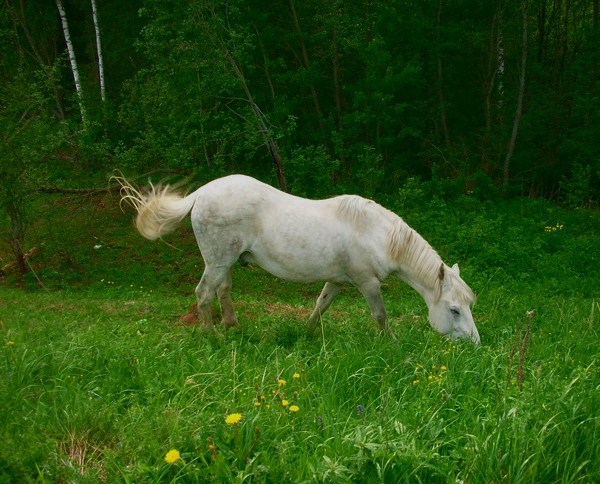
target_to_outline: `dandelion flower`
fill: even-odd
[[[175,462],[180,459],[180,453],[178,450],[172,449],[170,450],[169,450],[165,456],[165,462],[169,464],[173,464]]]
[[[439,368],[443,371],[446,371],[447,369],[448,368],[444,365],[443,365]]]
[[[257,401],[255,403],[254,401],[254,405],[255,407],[259,407],[261,406],[261,402]]]
[[[283,406],[288,406],[289,402],[287,401],[289,400],[283,399],[281,402]]]
[[[234,413],[227,415],[225,419],[225,423],[229,425],[234,425],[239,423],[242,419],[243,415],[240,413]]]
[[[294,373],[293,376],[294,379],[298,379],[300,378],[300,374],[298,373]]]
[[[278,386],[284,386],[286,384],[286,380],[282,379],[279,379],[278,382]]]
[[[299,411],[299,407],[296,405],[291,405],[289,408],[290,411],[295,413]]]

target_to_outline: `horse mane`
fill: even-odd
[[[390,257],[395,261],[411,268],[415,277],[434,289],[437,295],[441,297],[443,280],[440,276],[440,267],[444,264],[440,256],[422,236],[408,225],[396,214],[373,201],[356,195],[343,195],[335,198],[339,201],[338,211],[341,216],[357,227],[363,226],[369,215],[387,219],[393,225],[388,235],[387,250]],[[455,295],[461,302],[470,304],[475,301],[475,295],[468,285],[448,267],[444,265],[446,276],[451,277],[452,285]]]
[[[388,252],[393,260],[412,268],[415,277],[434,288],[438,298],[441,297],[443,277],[450,277],[452,281],[452,288],[456,297],[463,303],[470,304],[475,301],[475,295],[468,285],[444,264],[441,258],[426,240],[399,217],[390,233],[388,240]],[[444,272],[440,272],[443,266]]]
[[[355,195],[340,195],[342,196],[335,197],[339,203],[337,209],[341,217],[347,220],[358,227],[362,224],[368,212],[376,207],[383,208],[371,200]]]

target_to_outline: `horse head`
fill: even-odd
[[[437,298],[429,304],[429,320],[432,327],[442,334],[454,339],[464,338],[472,340],[476,344],[480,344],[480,337],[472,316],[470,307],[475,298],[472,292],[466,284],[460,277],[460,271],[457,263],[451,268],[441,264],[438,275],[439,289]]]

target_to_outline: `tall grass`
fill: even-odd
[[[384,295],[398,342],[379,336],[362,299],[350,288],[339,296],[314,336],[307,335],[304,323],[320,287],[280,282],[256,269],[236,268],[233,287],[242,329],[209,335],[178,320],[189,304],[201,267],[194,243],[184,228],[169,240],[183,250],[144,242],[118,213],[99,209],[95,217],[78,219],[77,231],[67,228],[56,239],[50,236],[34,269],[49,290],[0,288],[0,479],[7,481],[92,481],[409,482],[592,482],[600,480],[600,381],[598,377],[599,286],[591,266],[597,261],[598,213],[568,212],[537,202],[491,207],[458,200],[451,204],[434,201],[405,217],[451,262],[462,261],[462,273],[480,296],[474,312],[482,338],[482,347],[445,340],[429,328],[423,301],[397,280],[387,281]],[[178,450],[180,458],[169,464],[164,459],[170,449]],[[226,424],[227,415],[242,413],[240,423]],[[560,222],[564,228],[546,231]]]

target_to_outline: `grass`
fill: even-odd
[[[498,206],[461,199],[450,202],[434,200],[418,209],[407,205],[398,211],[434,245],[449,263],[462,260],[461,272],[480,297],[473,311],[482,337],[482,347],[445,340],[428,327],[424,302],[400,281],[387,280],[384,296],[398,342],[379,336],[364,303],[354,290],[345,290],[327,313],[317,334],[308,336],[304,325],[320,286],[280,282],[257,269],[235,268],[234,295],[242,329],[210,335],[178,321],[190,303],[202,266],[186,225],[168,240],[179,248],[143,241],[131,228],[129,217],[119,213],[110,199],[88,204],[77,212],[59,203],[45,220],[34,225],[32,239],[43,247],[33,267],[47,290],[41,290],[33,274],[17,289],[9,278],[0,291],[0,481],[76,481],[423,482],[592,482],[600,480],[600,382],[598,368],[600,306],[597,277],[599,217],[597,212],[569,211],[538,201],[519,201]],[[170,464],[164,460],[169,450],[177,450],[181,457]],[[242,413],[241,422],[229,425],[225,420],[231,413]]]

